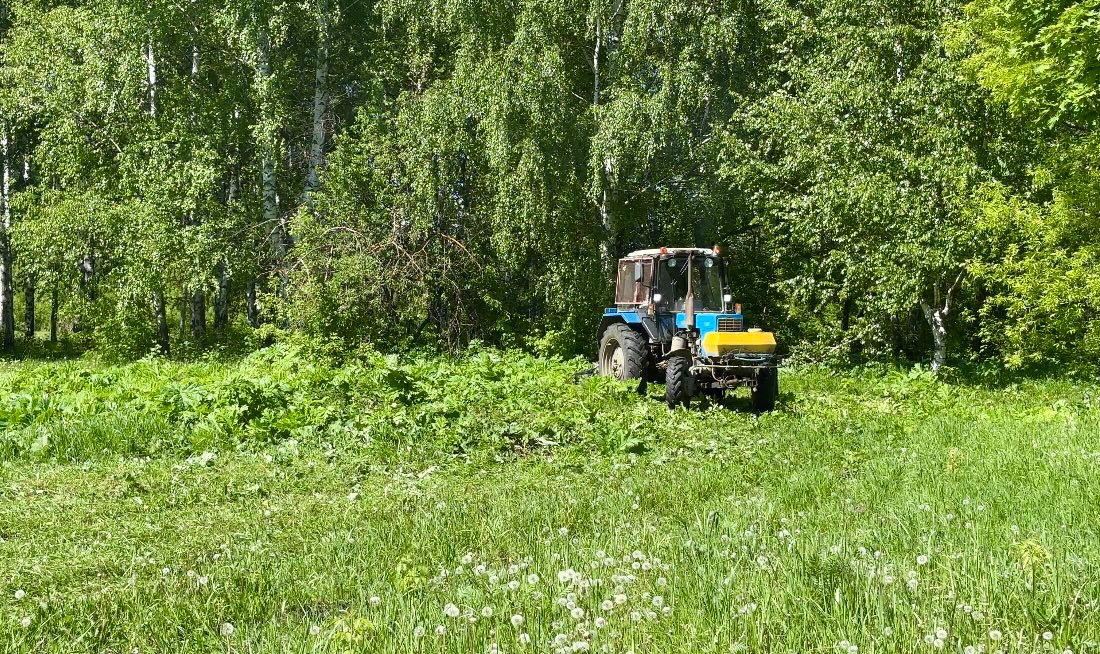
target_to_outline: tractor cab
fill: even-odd
[[[727,389],[743,385],[755,389],[763,383],[765,394],[773,384],[766,377],[775,370],[774,355],[776,344],[773,334],[756,329],[746,329],[740,303],[734,303],[726,280],[725,267],[717,248],[660,248],[632,252],[618,262],[616,275],[615,306],[605,309],[599,332],[601,373],[624,379],[661,380],[681,376],[679,369],[687,365],[690,378],[679,384],[667,383],[670,405],[685,404],[695,389],[720,395]],[[762,403],[771,408],[766,398]]]

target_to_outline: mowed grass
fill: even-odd
[[[35,413],[22,398],[7,404],[6,452],[0,470],[0,649],[16,652],[779,652],[1096,651],[1100,637],[1100,400],[1094,386],[1048,381],[985,388],[899,371],[856,372],[784,371],[780,411],[756,418],[743,399],[669,413],[653,387],[649,398],[602,379],[571,381],[580,366],[484,352],[464,361],[363,364],[367,374],[404,368],[407,378],[380,373],[362,402],[330,394],[334,373],[308,373],[316,386],[295,386],[302,366],[276,361],[191,365],[148,363],[114,367],[83,363],[8,367],[3,378],[14,396],[46,379],[65,391]],[[244,412],[212,432],[209,416],[180,417],[163,393],[186,378],[214,379],[201,388],[237,388],[234,369],[253,379],[265,373],[331,404],[318,423],[258,431]],[[109,390],[76,399],[77,379],[113,379]],[[391,386],[416,399],[406,402],[377,390]],[[462,395],[449,405],[427,386]],[[276,409],[257,425],[288,420]],[[209,399],[194,411],[223,411]]]

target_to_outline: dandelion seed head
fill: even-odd
[[[223,637],[228,638],[232,636],[235,632],[235,628],[232,623],[226,622],[221,625],[219,632]]]
[[[21,600],[25,597],[26,593],[23,589],[17,589],[14,593],[14,598],[17,600]]]
[[[1043,640],[1047,641],[1051,641],[1053,638],[1053,633],[1049,631],[1045,631],[1042,635]]]
[[[1002,638],[1002,632],[996,629],[991,629],[988,633],[990,640],[995,641],[1000,641]]]
[[[519,614],[511,615],[510,621],[513,626],[517,628],[524,624],[525,620],[523,616]]]

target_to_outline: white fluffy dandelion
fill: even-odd
[[[538,583],[540,579],[538,575],[533,573],[527,575],[526,580],[528,584],[533,585]]]
[[[579,607],[573,607],[570,612],[571,617],[575,620],[580,620],[584,618],[585,613],[583,608]]]
[[[376,606],[380,605],[382,600],[379,596],[372,596],[368,599],[370,606]]]
[[[447,630],[444,625],[441,624],[436,627],[434,631],[437,636],[441,636],[445,635]]]
[[[929,561],[929,556],[924,554],[920,554],[922,555],[917,556],[916,561],[919,566],[925,566]]]
[[[235,628],[232,623],[226,622],[221,625],[219,632],[222,637],[228,638],[232,636],[235,632]]]
[[[412,633],[415,638],[422,638],[425,634],[425,629],[421,626],[417,626]]]
[[[523,616],[519,614],[511,615],[510,621],[513,626],[517,628],[523,625],[525,621]]]
[[[21,600],[25,597],[26,593],[23,589],[18,589],[14,592],[14,596],[15,600]]]
[[[311,625],[309,629],[309,634],[312,636],[316,636],[320,633],[321,629],[320,626],[316,625]]]
[[[447,603],[444,608],[443,611],[446,616],[452,618],[457,618],[461,614],[461,610],[457,606],[452,603]]]
[[[489,606],[484,606],[481,611],[481,615],[486,618],[492,617],[494,613],[493,607]]]
[[[614,607],[614,602],[610,600],[605,600],[601,602],[601,609],[605,611],[611,611]]]
[[[30,627],[32,623],[32,620],[30,616],[25,616],[20,620],[20,624],[22,628],[26,629]]]
[[[1048,642],[1052,640],[1053,640],[1053,633],[1049,631],[1045,631],[1042,635],[1043,640],[1048,641]]]
[[[995,629],[991,629],[988,633],[989,639],[995,642],[1001,640],[1003,636],[1001,631]]]

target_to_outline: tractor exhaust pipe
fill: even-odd
[[[695,313],[693,291],[693,255],[689,254],[687,260],[688,273],[687,278],[687,290],[685,298],[685,325],[687,329],[692,330],[695,328]]]

